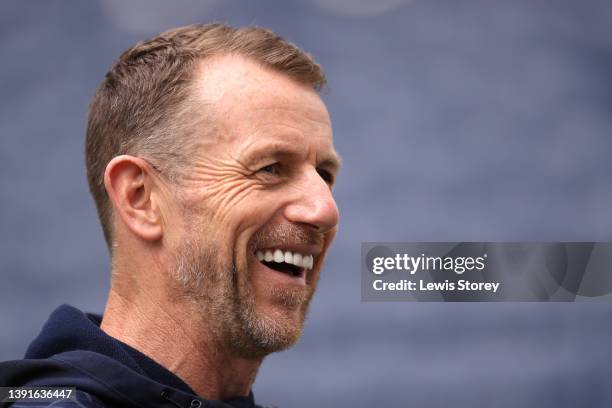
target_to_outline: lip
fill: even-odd
[[[302,273],[298,276],[292,276],[288,274],[278,271],[268,267],[264,264],[255,258],[254,260],[256,263],[256,267],[264,272],[267,276],[266,280],[271,284],[274,283],[291,284],[303,286],[306,286],[306,282],[308,273],[307,269],[301,268]]]

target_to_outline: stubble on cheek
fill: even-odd
[[[228,238],[214,236],[204,228],[204,223],[192,218],[193,223],[185,225],[184,237],[173,253],[174,267],[171,273],[176,289],[177,296],[190,302],[193,311],[201,316],[202,326],[221,349],[231,350],[234,354],[249,358],[258,358],[294,345],[301,335],[304,322],[316,283],[316,279],[304,287],[289,285],[268,285],[264,282],[254,282],[257,277],[253,276],[249,260],[259,262],[249,255],[253,245],[260,245],[266,242],[316,242],[317,238],[295,226],[272,226],[255,235],[242,251],[233,245],[229,248],[222,245]]]

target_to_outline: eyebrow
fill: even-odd
[[[328,157],[323,160],[319,163],[319,166],[330,167],[334,168],[337,172],[341,167],[343,162],[341,157],[338,153],[334,151],[331,156]]]
[[[254,151],[247,155],[248,161],[252,163],[258,163],[270,158],[288,158],[300,156],[298,151],[290,147],[283,144],[276,144],[272,146],[266,146],[258,148]],[[342,158],[333,150],[331,154],[326,154],[324,159],[318,162],[316,166],[329,167],[335,170],[339,170],[342,164]]]

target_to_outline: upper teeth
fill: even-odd
[[[256,255],[259,260],[264,260],[267,262],[274,262],[279,263],[283,262],[291,264],[301,268],[312,269],[314,260],[312,255],[305,255],[295,252],[288,251],[284,251],[280,249],[270,249],[266,250],[260,250],[256,252]]]

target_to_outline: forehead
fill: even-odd
[[[204,61],[199,67],[194,80],[196,113],[201,105],[202,114],[211,115],[216,128],[214,134],[201,141],[205,144],[219,146],[235,145],[241,149],[251,144],[258,144],[268,139],[276,143],[307,144],[319,148],[333,151],[331,123],[326,107],[317,93],[309,87],[298,83],[285,75],[263,67],[254,62],[238,56],[226,56]]]

